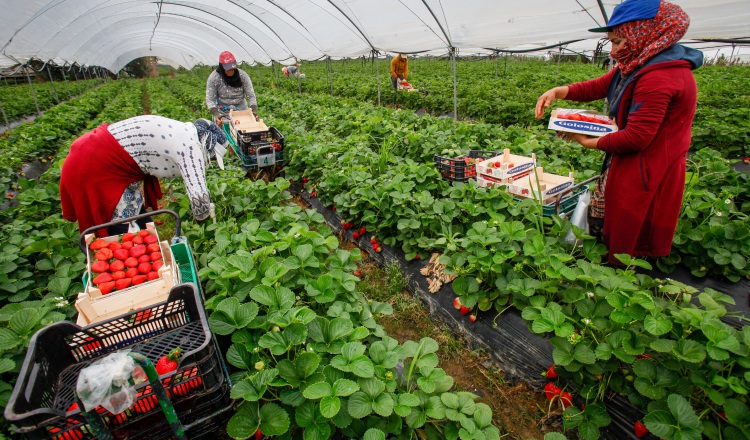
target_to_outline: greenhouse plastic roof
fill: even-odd
[[[100,66],[116,72],[132,60],[144,56],[157,56],[190,68],[197,64],[215,65],[220,51],[231,50],[240,62],[268,64],[272,61],[288,63],[294,59],[311,60],[325,57],[342,58],[388,52],[447,52],[451,47],[465,53],[532,45],[541,47],[568,41],[593,38],[587,29],[605,23],[597,0],[211,0],[0,0],[0,66],[32,58]],[[729,39],[750,37],[750,0],[673,0],[688,12],[692,20],[686,39]],[[602,0],[608,17],[619,0]]]

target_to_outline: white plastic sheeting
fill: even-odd
[[[241,62],[269,64],[272,60],[287,63],[295,58],[303,60],[352,57],[378,52],[445,52],[452,47],[469,54],[488,49],[506,49],[529,45],[542,46],[592,37],[587,28],[605,24],[597,0],[201,0],[0,0],[0,60],[37,58],[44,61],[55,58],[84,65],[99,65],[116,72],[133,59],[143,56],[163,57],[189,68],[196,64],[214,65],[221,51],[230,49]],[[750,0],[673,0],[691,15],[691,25],[686,38],[750,38]],[[620,0],[602,0],[608,16]]]

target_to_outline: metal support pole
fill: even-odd
[[[559,70],[562,53],[562,46],[559,46],[558,49],[558,54],[557,67],[556,65],[557,71],[557,76],[559,76]]]
[[[5,124],[5,132],[9,133],[11,132],[11,128],[6,114],[4,110],[4,108],[1,101],[0,102],[0,112],[2,112]]]
[[[380,69],[380,63],[374,53],[373,52],[373,57],[377,66],[377,83],[378,97],[378,101],[377,102],[379,107],[381,104],[381,90]]]
[[[63,65],[61,68],[62,77],[63,76],[66,89],[69,99],[73,98],[72,97],[71,94],[70,89],[67,78],[64,71],[65,69]]]
[[[26,74],[27,79],[32,93],[35,104],[36,109],[37,111],[37,115],[41,115],[35,90],[34,89],[32,82],[28,73],[28,70],[24,69],[26,68],[23,67]]]
[[[47,68],[48,76],[52,85],[52,87],[57,104],[58,103],[60,103],[60,99],[57,93],[56,88],[54,84],[54,80],[53,80],[49,66],[49,64],[47,64]]]
[[[453,82],[453,93],[454,115],[454,119],[458,120],[457,109],[457,84],[456,61],[456,48],[452,47],[450,49],[450,56],[452,60]]]
[[[507,70],[509,54],[507,53],[506,52],[504,59],[505,57],[504,71],[504,75],[507,75]]]
[[[331,60],[328,56],[326,61],[327,63],[328,76],[329,80],[330,92],[331,96],[333,96],[333,90],[332,73]]]
[[[301,84],[300,73],[298,69],[296,76],[295,74],[297,80],[298,88],[298,93],[301,94]]]

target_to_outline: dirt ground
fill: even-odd
[[[394,274],[377,266],[362,252],[363,261],[359,263],[363,278],[357,288],[369,298],[390,303],[394,309],[393,315],[380,317],[378,321],[390,336],[402,343],[407,340],[417,341],[423,337],[430,337],[436,340],[440,347],[438,354],[441,368],[454,379],[454,389],[473,392],[479,396],[478,402],[482,402],[492,407],[494,423],[500,430],[503,438],[517,440],[542,439],[546,431],[560,431],[546,426],[541,421],[548,420],[548,403],[543,394],[532,390],[525,384],[510,384],[503,379],[503,374],[484,353],[469,350],[465,341],[458,340],[455,334],[446,327],[432,320],[420,301],[404,289],[395,292],[392,285],[388,285]],[[349,250],[354,248],[353,243],[341,239],[342,248]]]

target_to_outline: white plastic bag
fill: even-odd
[[[85,409],[89,411],[100,405],[105,408],[113,414],[119,414],[134,404],[137,399],[137,393],[134,386],[130,385],[129,380],[133,374],[136,367],[135,361],[124,351],[118,351],[93,363],[82,370],[79,374],[76,390],[78,396]]]
[[[589,227],[587,217],[589,205],[591,201],[591,192],[587,190],[579,195],[578,201],[570,220],[571,224],[583,230],[587,235],[589,232]],[[566,236],[566,241],[571,244],[576,244],[577,242],[576,237],[572,229],[570,230]]]

